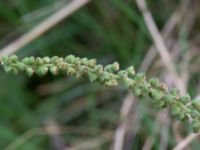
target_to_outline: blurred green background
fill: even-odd
[[[86,80],[77,80],[72,77],[68,77],[61,75],[56,77],[49,75],[41,78],[36,76],[30,78],[24,75],[15,76],[10,74],[5,74],[1,67],[0,75],[0,149],[8,148],[9,149],[25,150],[62,149],[70,150],[74,147],[77,149],[93,149],[98,150],[113,149],[114,137],[117,127],[123,122],[120,118],[120,111],[127,92],[123,87],[113,88],[102,87],[97,83],[90,83]],[[17,53],[21,58],[27,56],[65,56],[69,54],[74,54],[81,57],[96,58],[100,64],[106,64],[117,61],[121,64],[121,69],[133,64],[137,70],[144,60],[147,53],[153,42],[147,28],[143,18],[134,0],[93,0],[52,28],[47,32],[23,48]],[[147,0],[148,6],[151,11],[157,25],[160,30],[162,30],[167,21],[180,6],[184,6],[179,13],[186,10],[186,14],[191,13],[194,17],[192,27],[188,25],[191,21],[184,18],[178,22],[175,29],[170,33],[169,48],[172,48],[173,59],[175,60],[177,69],[181,73],[181,69],[186,62],[188,66],[187,70],[188,74],[188,91],[194,98],[200,90],[199,69],[199,26],[200,28],[199,12],[193,11],[193,7],[200,8],[198,0],[194,1],[180,0]],[[124,150],[140,149],[145,149],[145,144],[150,143],[149,149],[171,149],[192,131],[190,125],[181,125],[170,117],[168,124],[162,121],[162,113],[152,108],[149,104],[135,100],[129,119],[134,120],[130,124],[129,129],[126,134],[124,144]],[[0,47],[2,48],[30,30],[46,18],[53,14],[64,6],[68,4],[69,0],[42,0],[38,1],[24,0],[0,0]],[[147,72],[148,76],[157,76],[164,80],[162,75],[167,73],[165,68],[161,64],[162,61],[158,55],[151,64]],[[198,150],[200,146],[197,138],[190,144],[190,149]],[[162,138],[166,136],[165,142],[166,146],[163,148]],[[191,56],[188,63],[185,58]]]

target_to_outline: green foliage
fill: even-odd
[[[119,63],[115,62],[104,67],[100,64],[96,64],[96,59],[91,59],[76,57],[74,55],[70,55],[65,58],[55,56],[51,58],[47,57],[42,58],[38,57],[37,58],[31,57],[27,57],[20,61],[16,55],[8,57],[8,56],[3,57],[1,62],[6,72],[13,72],[15,75],[21,72],[25,72],[29,76],[36,74],[40,76],[45,76],[49,71],[54,75],[61,74],[65,74],[74,76],[77,78],[83,77],[88,78],[91,82],[96,81],[104,85],[111,87],[116,86],[120,83],[124,83],[126,87],[133,91],[133,94],[140,99],[148,97],[154,106],[157,108],[169,107],[172,115],[178,119],[183,120],[192,120],[192,125],[195,133],[200,131],[200,100],[194,100],[191,105],[186,105],[191,99],[189,95],[181,96],[176,88],[169,90],[165,84],[160,82],[157,78],[153,78],[148,81],[144,73],[138,73],[136,74],[133,66],[129,67],[125,70],[119,71]]]

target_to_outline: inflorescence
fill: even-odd
[[[51,58],[47,57],[42,58],[38,57],[37,58],[31,57],[27,57],[20,61],[16,55],[11,56],[6,56],[2,58],[1,62],[6,72],[13,72],[15,75],[21,72],[25,72],[29,76],[36,74],[40,76],[43,76],[50,72],[54,75],[57,75],[61,73],[74,76],[77,78],[83,77],[88,78],[91,82],[96,81],[102,84],[110,87],[115,86],[122,82],[128,89],[132,90],[133,94],[140,99],[148,99],[155,107],[160,108],[169,107],[172,115],[180,120],[187,120],[191,121],[193,126],[194,132],[200,132],[200,100],[193,100],[191,105],[187,105],[191,100],[190,95],[181,96],[176,88],[168,89],[167,84],[162,83],[156,78],[152,78],[149,80],[146,79],[146,75],[143,73],[135,73],[134,67],[131,66],[124,70],[119,71],[119,66],[118,62],[115,62],[106,66],[105,67],[99,64],[96,64],[96,60],[94,59],[81,58],[70,55],[65,58],[55,56]]]

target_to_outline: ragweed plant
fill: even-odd
[[[167,85],[161,82],[156,78],[152,78],[149,80],[146,79],[145,73],[135,73],[134,67],[131,66],[124,70],[119,70],[119,66],[118,62],[104,66],[97,64],[95,59],[80,58],[70,55],[65,58],[55,56],[51,58],[47,57],[42,58],[38,57],[37,58],[31,57],[27,57],[20,61],[17,56],[14,55],[10,57],[6,56],[2,58],[1,62],[6,72],[12,72],[15,74],[22,72],[26,73],[30,77],[35,74],[41,76],[45,76],[49,72],[53,74],[53,75],[64,74],[75,76],[77,78],[88,78],[91,82],[95,81],[107,86],[116,86],[122,82],[126,87],[132,91],[134,95],[140,99],[149,100],[155,107],[160,108],[169,107],[172,115],[176,118],[180,120],[186,120],[191,121],[194,132],[200,132],[200,101],[194,99],[191,104],[187,105],[191,101],[191,97],[189,95],[181,96],[180,95],[177,89],[168,89]]]

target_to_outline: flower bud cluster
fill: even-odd
[[[11,56],[6,56],[2,58],[1,62],[6,72],[12,72],[17,75],[20,72],[25,72],[29,76],[36,74],[40,76],[44,76],[49,72],[53,74],[53,75],[57,75],[61,73],[74,76],[77,78],[83,77],[88,78],[91,82],[95,81],[99,82],[104,85],[109,86],[117,86],[121,81],[128,89],[132,90],[134,95],[140,99],[149,99],[152,104],[157,108],[169,107],[172,115],[180,120],[192,120],[192,125],[195,132],[200,132],[200,100],[193,100],[191,105],[188,106],[187,103],[191,101],[190,95],[180,96],[180,95],[177,89],[171,89],[169,90],[166,84],[160,82],[157,78],[153,78],[148,81],[144,73],[138,73],[136,74],[133,66],[127,68],[127,69],[119,71],[119,63],[115,62],[104,67],[103,65],[97,64],[95,59],[91,59],[75,57],[74,55],[70,55],[65,58],[55,56],[51,58],[47,57],[42,58],[38,57],[37,58],[31,57],[27,57],[20,61],[16,55]]]

